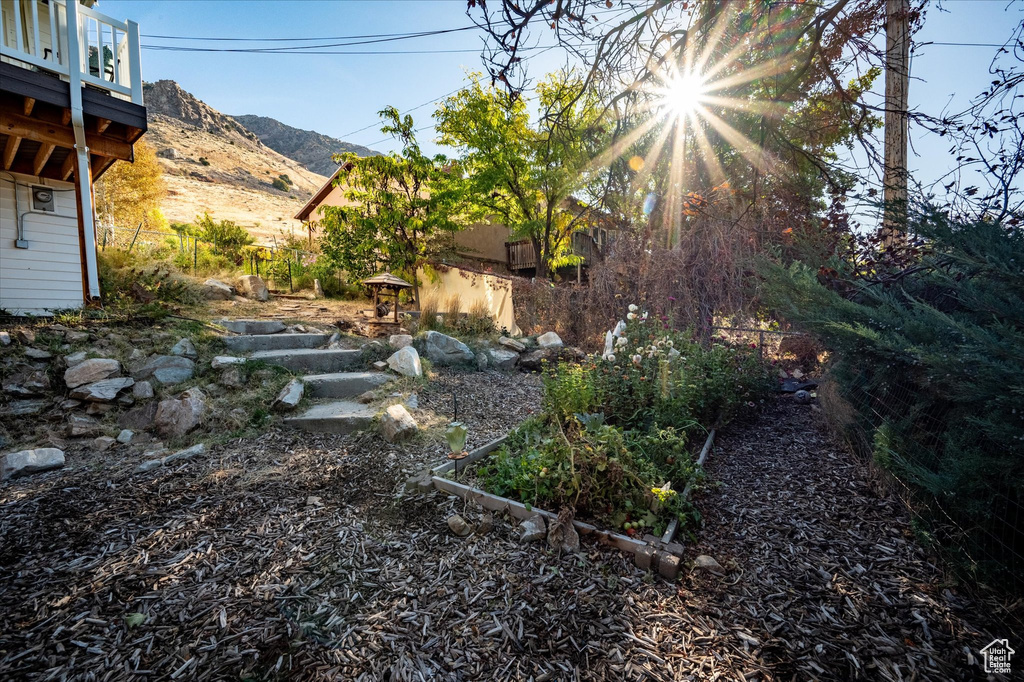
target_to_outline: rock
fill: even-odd
[[[387,361],[374,361],[371,366],[378,371],[385,371],[388,367]]]
[[[163,158],[173,160],[179,158],[179,153],[177,149],[172,147],[168,147],[160,150],[157,152],[157,156]]]
[[[378,393],[374,390],[370,390],[358,395],[355,399],[356,401],[362,404],[368,404],[374,402],[378,397]]]
[[[479,535],[484,535],[489,533],[494,528],[494,521],[492,513],[487,512],[482,514],[480,522],[475,529],[475,533]]]
[[[0,346],[9,346],[12,342],[11,337],[9,333],[5,331],[0,331]]]
[[[68,399],[63,401],[59,405],[59,409],[67,411],[77,408],[81,405],[81,401]]]
[[[521,542],[529,542],[544,539],[547,534],[545,518],[538,514],[534,514],[521,522],[519,529]]]
[[[8,453],[0,458],[0,481],[63,467],[65,463],[64,451],[56,448],[39,448]]]
[[[95,402],[109,402],[114,400],[121,391],[134,385],[135,381],[129,377],[121,377],[102,380],[72,389],[70,396],[73,399]]]
[[[249,417],[244,408],[234,408],[229,412],[228,417],[230,420],[238,426],[242,426],[249,421]]]
[[[76,331],[72,330],[65,333],[65,340],[71,343],[80,343],[87,342],[90,337],[90,333],[83,331]]]
[[[223,282],[213,278],[209,278],[203,284],[203,290],[205,297],[209,300],[231,300],[234,294],[234,292],[230,286]]]
[[[325,294],[319,279],[314,279],[314,297],[318,299],[324,298]]]
[[[476,363],[478,371],[486,371],[488,368],[488,356],[485,352],[481,352],[476,354]]]
[[[503,349],[488,349],[487,352],[491,365],[498,370],[507,371],[514,369],[519,360],[519,353],[512,350],[507,350]]]
[[[28,347],[24,349],[24,355],[29,358],[35,360],[48,360],[53,357],[52,353],[32,347]]]
[[[134,384],[132,394],[134,398],[139,400],[148,399],[154,397],[154,391],[151,383],[147,381],[139,381]]]
[[[540,371],[543,367],[545,362],[552,362],[557,360],[557,352],[552,352],[552,349],[540,349],[532,352],[521,354],[518,365],[520,369],[528,371]]]
[[[283,331],[287,328],[284,323],[278,320],[238,319],[233,320],[229,319],[220,319],[215,323],[234,333],[245,335],[262,335],[275,334]]]
[[[304,392],[304,384],[302,380],[297,378],[290,381],[281,391],[278,395],[273,404],[274,408],[280,411],[287,411],[295,409],[303,398]]]
[[[412,436],[419,430],[415,421],[402,404],[396,404],[389,406],[380,420],[380,431],[385,440],[392,443],[400,441]]]
[[[98,416],[103,415],[113,410],[115,406],[109,403],[90,402],[86,408],[85,413],[91,416]]]
[[[390,356],[387,360],[387,364],[392,370],[401,375],[413,377],[420,377],[423,375],[421,363],[419,355],[415,348],[410,345],[399,350]]]
[[[306,500],[306,507],[323,507],[324,505],[322,499],[318,496],[308,496]]]
[[[151,357],[137,370],[132,374],[136,380],[153,378],[162,384],[171,385],[187,381],[193,377],[195,369],[195,363],[189,358],[170,355],[156,355]]]
[[[100,436],[93,441],[93,449],[99,452],[104,452],[112,447],[116,441],[115,438],[108,436]]]
[[[75,388],[82,385],[121,375],[121,365],[117,360],[104,358],[92,358],[68,368],[64,374],[64,380],[68,388]]]
[[[573,525],[574,515],[572,509],[566,508],[560,512],[556,521],[550,524],[547,535],[547,540],[550,547],[563,552],[578,552],[580,547],[579,535]]]
[[[82,363],[87,359],[87,355],[86,351],[79,351],[63,357],[68,368]]]
[[[499,344],[509,349],[518,353],[523,353],[526,349],[526,345],[517,340],[503,336],[498,339]]]
[[[14,396],[23,397],[29,397],[43,395],[49,392],[51,388],[51,383],[48,375],[42,370],[22,369],[4,378],[1,386],[4,392]]]
[[[254,300],[265,301],[269,300],[269,290],[264,282],[259,276],[253,275],[246,275],[238,278],[238,290],[243,296]]]
[[[809,392],[801,389],[795,392],[793,396],[795,403],[802,405],[806,405],[811,403],[812,398]]]
[[[550,348],[559,348],[563,346],[563,343],[557,333],[552,331],[539,335],[537,339],[538,346],[543,349]]]
[[[123,444],[129,444],[135,435],[133,431],[129,429],[123,429],[116,438],[116,442]]]
[[[100,424],[94,419],[88,416],[75,414],[69,416],[67,433],[71,437],[79,437],[94,436],[100,431]]]
[[[186,338],[182,338],[171,349],[171,354],[177,356],[182,356],[190,359],[194,359],[198,357],[198,353],[194,345],[190,339]]]
[[[464,519],[459,514],[455,514],[447,518],[447,524],[449,528],[456,536],[463,537],[469,535],[472,531]]]
[[[148,429],[153,425],[158,407],[157,403],[151,402],[144,405],[133,408],[120,416],[117,424],[123,428],[127,428],[137,431],[143,431]]]
[[[137,467],[137,471],[146,471],[163,466],[178,461],[186,460],[205,453],[206,449],[206,445],[201,443],[159,458],[149,459],[143,462]],[[147,455],[158,454],[157,452],[147,453]]]
[[[436,364],[443,365],[449,365],[473,362],[475,356],[468,346],[453,337],[432,330],[424,333],[423,338],[425,343],[424,350],[426,357]]]
[[[13,400],[4,408],[0,409],[0,416],[10,417],[11,416],[23,416],[39,414],[50,404],[50,400],[41,399],[39,400]]]
[[[234,365],[240,365],[246,363],[246,358],[242,357],[226,356],[217,356],[212,359],[211,366],[214,369],[220,369]]]
[[[405,400],[405,406],[409,409],[418,409],[418,398],[417,394],[413,393]]]
[[[724,575],[726,572],[724,568],[712,557],[708,555],[698,555],[694,562],[694,567],[703,570],[710,572],[717,575]]]
[[[15,336],[21,344],[28,345],[35,343],[36,339],[36,335],[35,332],[29,329],[20,329],[15,332]]]
[[[222,372],[219,381],[222,386],[229,388],[243,388],[246,384],[246,377],[242,368],[236,366],[228,369]]]
[[[408,334],[396,334],[389,337],[389,344],[393,349],[398,350],[413,344],[413,337]]]
[[[192,388],[182,393],[179,398],[163,400],[159,403],[154,420],[155,429],[163,436],[167,438],[184,435],[199,425],[206,411],[205,396],[199,388]]]

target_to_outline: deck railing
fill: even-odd
[[[138,24],[132,21],[120,21],[80,4],[75,0],[0,0],[0,57],[7,61],[55,74],[68,81],[74,69],[82,83],[107,92],[113,96],[139,104],[143,103]],[[77,41],[68,41],[69,30],[77,31]],[[77,54],[72,55],[69,45],[78,44]]]
[[[509,269],[513,271],[532,269],[537,268],[538,256],[533,243],[529,240],[522,240],[506,243],[507,259]],[[584,258],[584,266],[590,265],[603,257],[601,250],[593,236],[585,232],[577,232],[572,234],[572,251],[574,255]]]

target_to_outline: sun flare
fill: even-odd
[[[690,115],[698,108],[707,92],[707,85],[701,76],[695,73],[681,74],[667,82],[661,95],[664,108],[677,117],[685,117]]]

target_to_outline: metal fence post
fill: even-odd
[[[193,238],[193,274],[196,275],[197,271],[197,263],[198,243],[198,239]]]

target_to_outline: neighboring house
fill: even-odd
[[[76,308],[99,297],[93,183],[117,160],[133,161],[133,145],[148,128],[143,104],[138,25],[134,22],[116,20],[92,9],[92,0],[0,0],[0,308],[14,314],[45,314],[58,309]]]
[[[469,264],[481,270],[488,269],[523,275],[533,274],[536,268],[537,259],[533,244],[528,240],[510,241],[510,229],[501,223],[478,223],[453,234],[454,248],[459,263]],[[343,168],[339,168],[311,198],[294,217],[305,225],[311,235],[318,230],[322,206],[344,206],[353,204],[344,195],[344,188],[333,184]],[[580,231],[573,235],[574,252],[591,262],[601,257],[603,248],[607,242],[607,229]]]

